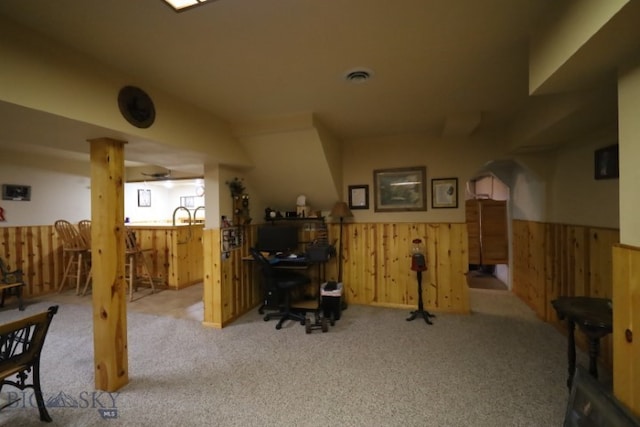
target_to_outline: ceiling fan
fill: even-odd
[[[171,170],[166,170],[166,171],[150,173],[141,172],[141,175],[147,176],[155,179],[159,179],[168,178],[171,174]]]

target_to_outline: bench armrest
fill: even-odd
[[[3,272],[0,281],[2,283],[10,284],[11,283],[18,283],[23,282],[23,274],[22,270],[15,270],[13,271],[7,272]]]

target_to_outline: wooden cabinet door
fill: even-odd
[[[507,220],[506,201],[482,200],[480,206],[480,230],[481,250],[482,264],[490,265],[497,264],[508,264],[508,239]]]
[[[480,221],[479,200],[466,200],[466,220],[468,236],[468,259],[469,264],[481,265],[480,232]]]
[[[486,199],[466,200],[466,220],[468,232],[469,260],[469,264],[485,265],[508,264],[508,235],[506,201],[499,201]]]

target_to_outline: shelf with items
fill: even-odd
[[[246,225],[250,224],[252,220],[250,216],[249,205],[249,198],[248,194],[239,194],[237,195],[233,195],[233,225],[239,226]]]
[[[324,221],[324,217],[321,216],[321,212],[319,211],[310,212],[306,209],[302,211],[277,211],[267,207],[264,212],[265,213],[264,218],[266,222],[283,220],[292,221],[304,221],[309,220],[314,221]]]
[[[328,228],[324,217],[279,217],[269,219],[264,226],[267,227],[273,227],[286,226],[298,228],[298,252],[306,253],[312,244],[314,247],[325,246],[329,246],[328,235]]]

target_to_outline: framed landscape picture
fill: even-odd
[[[425,166],[414,167],[374,170],[374,211],[379,212],[420,211],[427,211],[426,196],[426,167]]]

